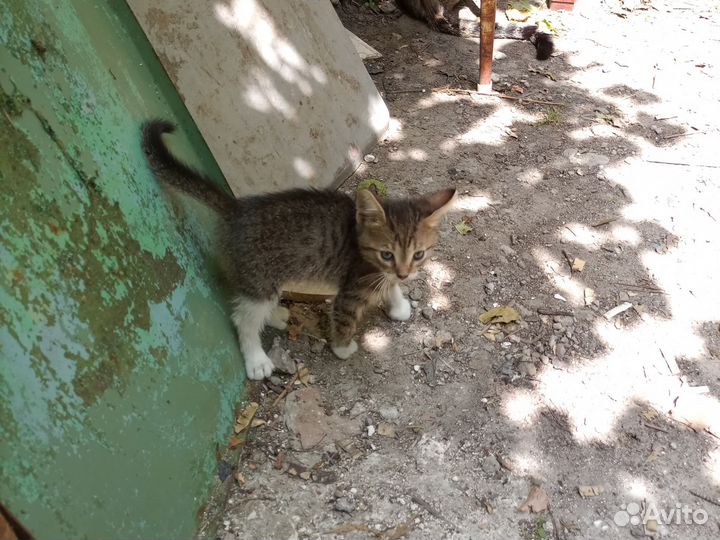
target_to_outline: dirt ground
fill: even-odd
[[[261,425],[251,428],[238,463],[225,464],[229,495],[222,503],[218,538],[540,539],[661,537],[707,539],[720,537],[720,291],[715,282],[720,254],[720,131],[716,120],[720,114],[720,6],[697,0],[580,0],[575,12],[555,15],[557,52],[548,62],[537,61],[528,42],[495,41],[494,90],[511,99],[451,90],[474,89],[478,66],[477,39],[432,33],[425,25],[394,13],[375,13],[353,3],[338,11],[344,25],[385,55],[366,65],[391,110],[391,129],[345,188],[351,193],[361,179],[381,179],[396,196],[454,185],[462,196],[442,227],[440,246],[421,277],[407,286],[415,310],[409,322],[392,322],[379,310],[368,313],[360,333],[361,351],[346,362],[334,357],[324,342],[328,306],[292,305],[291,332],[268,333],[268,345],[276,338],[274,353],[305,365],[296,385],[289,374],[251,385]],[[497,306],[512,306],[520,317],[512,323],[481,324],[480,315]],[[531,512],[519,511],[532,491]],[[614,316],[606,313],[617,306],[628,307]]]

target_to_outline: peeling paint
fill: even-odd
[[[151,115],[174,119],[189,138],[176,140],[176,151],[223,182],[221,174],[125,4],[109,0],[91,3],[9,0],[0,14],[0,335],[0,497],[36,536],[164,537],[193,535],[196,513],[207,494],[213,476],[215,443],[224,441],[235,403],[240,399],[244,376],[235,337],[222,297],[204,262],[214,250],[208,235],[214,217],[192,203],[169,198],[150,176],[139,146],[139,125]]]

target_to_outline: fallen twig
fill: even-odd
[[[395,90],[386,90],[385,93],[389,94],[393,94],[414,93],[424,93],[427,91],[423,88],[421,89],[417,89]]]
[[[617,217],[612,217],[599,222],[590,226],[594,227],[592,228],[597,228],[606,225],[615,221],[619,219],[618,215]]]
[[[500,94],[480,92],[476,90],[453,88],[445,88],[440,87],[431,89],[433,93],[438,93],[442,92],[449,93],[455,93],[471,95],[476,95],[489,97],[493,97],[510,100],[529,103],[545,105],[562,106],[566,106],[566,103],[538,100],[528,98],[511,96]]]
[[[383,531],[378,531],[365,524],[349,523],[325,532],[325,534],[331,534],[340,535],[355,532],[364,532],[376,538],[380,538],[388,540],[397,540],[409,534],[413,529],[417,515],[412,515],[408,520],[399,524],[393,528],[388,528]]]
[[[292,378],[282,391],[273,402],[271,407],[276,407],[281,400],[286,397],[292,387],[299,376],[299,372],[296,372]]]
[[[551,420],[555,425],[555,426],[564,431],[574,436],[573,432],[570,428],[565,425],[567,421],[563,422],[555,413],[548,411],[542,411],[541,414],[545,416]]]
[[[573,259],[564,248],[561,251],[567,262],[571,271],[571,274],[573,271]]]
[[[698,134],[703,134],[706,132],[694,131],[692,132],[684,132],[663,137],[664,140],[672,139],[680,137],[688,136]]]
[[[679,367],[673,357],[667,358],[662,350],[659,347],[659,351],[662,357],[665,362],[668,369],[672,375],[676,375],[680,373]]]
[[[306,452],[310,452],[316,449],[325,439],[327,435],[327,433],[323,433],[322,437],[315,443],[310,446],[307,448],[302,447],[302,449],[300,450],[290,450],[293,452],[297,453]]]
[[[633,288],[650,291],[651,292],[663,293],[666,292],[662,289],[657,287],[639,284],[635,284],[619,282],[614,282],[615,284],[620,285],[626,287]]]
[[[674,162],[658,160],[647,160],[646,158],[645,162],[650,163],[669,165],[680,166],[702,167],[707,168],[720,168],[720,165],[710,164],[700,164],[681,162]]]
[[[649,428],[666,433],[669,433],[669,431],[659,426],[646,422],[642,424]]]
[[[695,496],[711,504],[718,506],[720,506],[720,502],[716,499],[711,498],[698,493],[692,490],[689,490],[690,493]]]
[[[445,522],[456,530],[458,530],[456,526],[449,520],[439,511],[433,507],[433,506],[418,495],[415,494],[411,496],[411,501],[413,502],[425,510],[434,517],[441,520]]]
[[[552,508],[548,508],[548,512],[551,518],[551,519],[553,526],[553,535],[555,540],[560,540],[560,532],[561,530],[551,509]]]
[[[542,315],[555,316],[574,316],[574,313],[570,311],[558,310],[547,308],[537,308],[537,312]]]

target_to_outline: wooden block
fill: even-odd
[[[559,10],[572,11],[574,7],[575,0],[550,0],[549,8],[552,10]]]

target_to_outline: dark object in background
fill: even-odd
[[[0,503],[0,540],[33,540],[34,538],[30,533],[5,506],[4,504]]]
[[[476,17],[481,18],[481,10],[473,0],[395,0],[397,7],[409,16],[426,22],[431,29],[443,33],[460,36],[458,11],[466,6]],[[504,24],[495,23],[495,38],[502,39],[513,39],[529,41],[535,46],[537,59],[542,60],[548,59],[554,50],[554,45],[552,35],[539,30],[537,25],[513,23]]]

